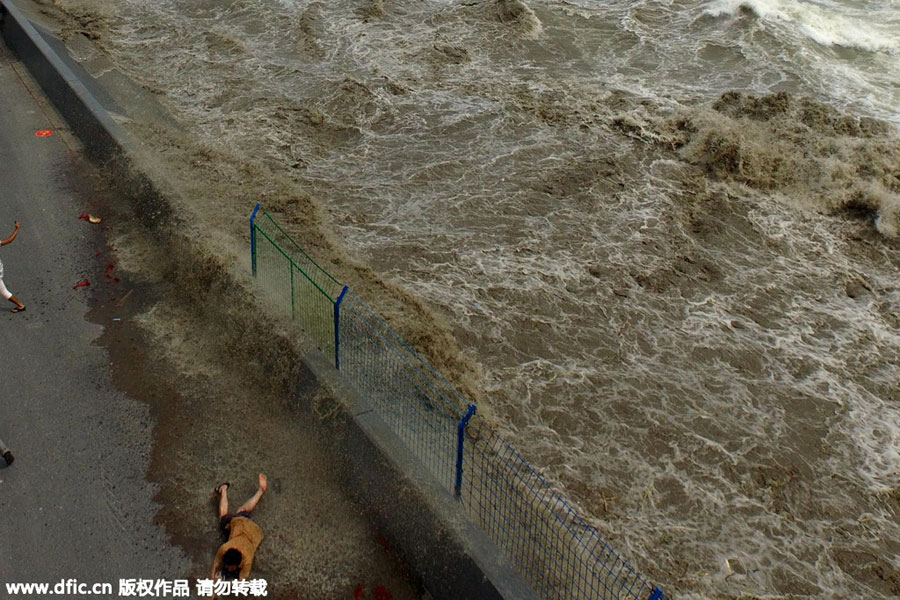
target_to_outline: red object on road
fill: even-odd
[[[375,588],[374,592],[374,596],[375,600],[392,600],[392,594],[383,586],[380,585]]]
[[[37,137],[49,137],[53,135],[53,131],[51,130],[40,130],[35,133],[36,138]]]
[[[73,286],[73,289],[78,289],[78,288],[90,286],[90,282],[87,280],[85,280]]]

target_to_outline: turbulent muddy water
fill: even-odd
[[[193,136],[216,149],[270,162],[299,181],[326,209],[333,229],[354,257],[431,304],[451,325],[463,351],[484,370],[478,399],[496,418],[505,435],[568,496],[626,558],[676,598],[890,598],[900,594],[900,175],[900,3],[896,0],[552,0],[508,1],[394,0],[191,0],[58,0],[131,76],[157,92]]]

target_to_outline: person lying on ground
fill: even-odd
[[[219,495],[219,516],[221,528],[229,532],[229,539],[218,549],[212,568],[211,579],[216,580],[222,578],[228,579],[233,578],[248,579],[256,551],[264,537],[261,528],[251,520],[251,514],[262,496],[267,490],[267,477],[260,473],[258,489],[252,497],[239,507],[235,513],[229,513],[227,494],[230,483],[223,483],[215,488],[215,493]]]

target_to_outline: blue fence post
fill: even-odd
[[[648,600],[661,600],[664,598],[664,594],[660,588],[656,587],[657,588],[654,588]]]
[[[252,274],[255,278],[257,274],[257,255],[256,242],[255,219],[258,211],[260,207],[260,203],[257,203],[250,219],[251,241],[251,252]]]
[[[466,414],[459,423],[458,428],[458,436],[457,459],[456,472],[455,495],[457,499],[461,499],[461,491],[463,471],[463,454],[465,430],[470,420],[476,411],[476,405],[470,405]]]
[[[340,341],[340,306],[348,290],[348,286],[344,286],[341,293],[337,299],[334,306],[334,338],[335,366],[337,370],[340,370],[340,355],[339,351]]]

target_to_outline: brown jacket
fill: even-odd
[[[255,552],[264,538],[261,528],[250,519],[243,517],[234,517],[228,525],[230,532],[229,540],[220,547],[216,555],[215,564],[221,565],[224,555],[229,549],[234,548],[241,552],[243,559],[239,576],[240,579],[248,579],[254,558]]]

